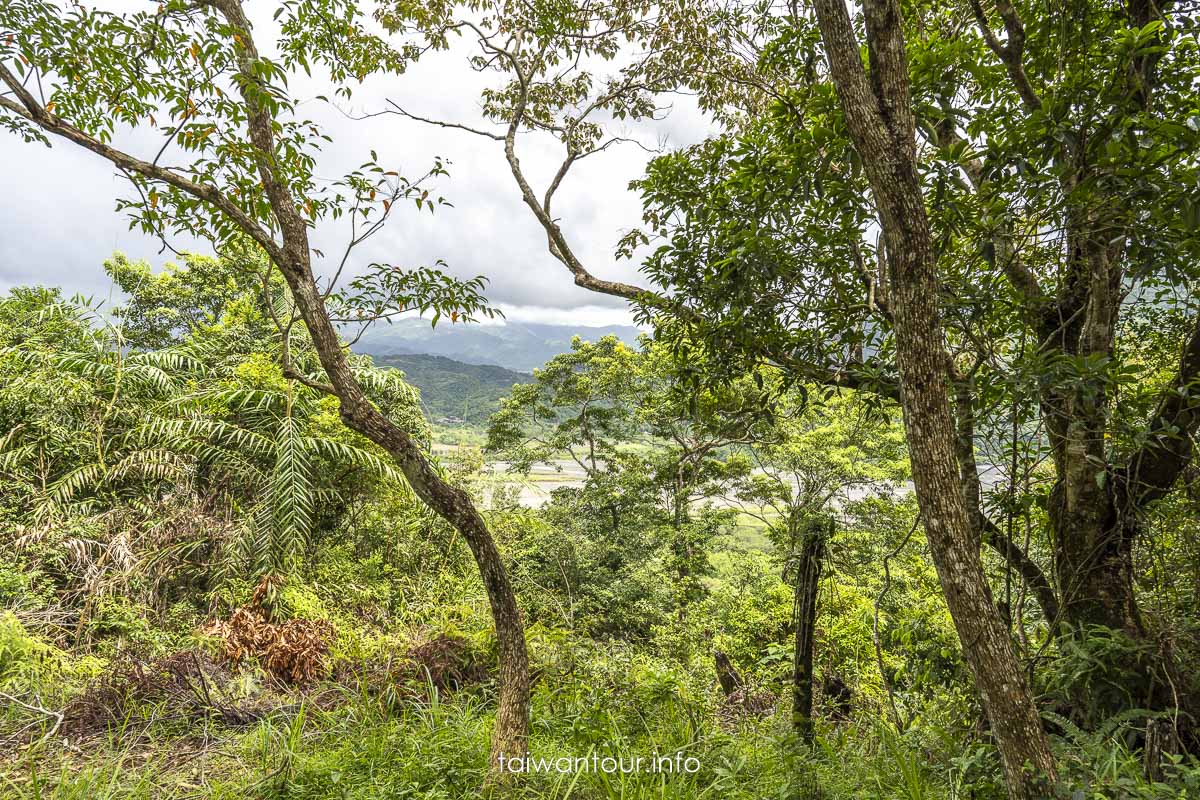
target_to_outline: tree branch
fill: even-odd
[[[281,251],[271,234],[214,186],[197,183],[165,168],[135,157],[101,142],[50,113],[33,98],[7,68],[0,63],[0,80],[9,87],[20,100],[20,104],[0,96],[1,107],[33,123],[43,130],[73,142],[108,160],[120,169],[171,185],[209,204],[229,217],[275,260],[281,257]]]
[[[1196,384],[1200,376],[1200,313],[1195,318],[1192,334],[1183,347],[1177,372],[1171,383],[1163,392],[1157,411],[1147,427],[1147,440],[1130,458],[1126,465],[1118,473],[1119,506],[1129,511],[1139,510],[1166,494],[1194,456],[1194,437],[1200,425],[1200,387]]]
[[[1017,92],[1025,106],[1032,111],[1042,108],[1042,101],[1033,87],[1024,69],[1023,58],[1025,39],[1025,29],[1015,8],[1009,0],[996,0],[997,10],[1001,17],[1007,36],[1007,44],[1002,44],[991,29],[980,0],[969,0],[973,12],[982,36],[987,45],[1000,59],[1006,68]]]
[[[982,511],[982,493],[974,447],[974,421],[973,398],[969,383],[958,379],[955,398],[956,420],[956,456],[959,465],[960,481],[973,527],[981,541],[994,549],[1022,578],[1035,597],[1048,624],[1052,627],[1056,624],[1060,613],[1060,607],[1054,590],[1045,574],[1035,562],[991,520]]]
[[[1012,285],[1024,299],[1034,307],[1035,313],[1039,316],[1044,313],[1044,304],[1048,299],[1036,276],[1021,259],[1014,242],[1010,216],[1006,215],[1002,223],[1003,227],[992,236],[995,263],[999,266]],[[947,117],[948,124],[940,124],[935,127],[938,147],[947,148],[964,141],[955,128],[953,122]],[[964,171],[972,188],[979,194],[985,187],[982,160],[974,157],[964,165]]]

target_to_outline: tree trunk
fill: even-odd
[[[1111,496],[1107,493],[1095,498],[1096,508],[1084,510],[1070,507],[1064,496],[1069,488],[1060,480],[1052,490],[1048,509],[1055,550],[1055,568],[1062,591],[1062,613],[1066,624],[1075,630],[1090,626],[1102,626],[1121,631],[1136,639],[1144,638],[1145,632],[1133,589],[1132,543],[1135,531],[1132,526],[1124,526],[1117,519]]]
[[[743,680],[731,662],[727,654],[717,649],[714,653],[715,669],[720,687],[724,696],[728,698],[744,686]]]
[[[833,531],[834,524],[832,518],[817,518],[809,521],[801,537],[795,557],[794,596],[794,612],[795,636],[792,687],[792,727],[803,743],[810,744],[813,738],[813,721],[812,717],[814,676],[813,671],[814,638],[819,584],[826,544]]]
[[[1099,638],[1105,628],[1128,638],[1125,647],[1106,648],[1096,655],[1102,659],[1103,669],[1089,671],[1086,683],[1066,687],[1073,717],[1080,726],[1091,729],[1105,719],[1132,708],[1162,711],[1184,708],[1186,717],[1194,714],[1197,703],[1169,649],[1160,649],[1144,626],[1136,598],[1133,580],[1132,545],[1138,535],[1137,520],[1120,520],[1111,501],[1103,514],[1064,514],[1061,483],[1051,492],[1050,517],[1055,540],[1056,567],[1061,584],[1064,625],[1063,635],[1076,637],[1083,646]],[[1194,746],[1191,723],[1187,727],[1189,746]]]
[[[916,493],[930,549],[967,662],[973,673],[1003,761],[1009,796],[1021,800],[1051,797],[1055,768],[1034,702],[1004,625],[991,599],[977,541],[960,483],[955,454],[955,429],[947,384],[951,365],[941,328],[936,260],[915,161],[915,128],[900,8],[896,0],[864,0],[870,71],[868,78],[844,0],[815,0],[817,18],[830,69],[847,125],[864,165],[882,225],[889,278],[888,301],[895,331],[902,404]]]
[[[1068,688],[1074,718],[1087,727],[1124,709],[1141,707],[1159,710],[1173,705],[1168,683],[1160,673],[1172,667],[1155,663],[1134,591],[1132,551],[1142,510],[1128,498],[1122,476],[1109,463],[1107,440],[1113,390],[1105,375],[1086,376],[1044,383],[1040,402],[1057,474],[1048,505],[1064,633],[1086,645],[1100,627],[1125,634],[1132,646],[1107,649],[1102,673],[1091,672],[1086,683]],[[1050,356],[1109,358],[1113,355],[1120,302],[1121,251],[1109,242],[1112,234],[1097,226],[1096,213],[1085,208],[1068,211],[1068,246],[1064,285],[1054,313],[1046,316],[1039,331],[1043,352]]]
[[[1164,764],[1167,756],[1176,754],[1179,750],[1179,742],[1175,730],[1170,721],[1155,719],[1147,723],[1143,756],[1144,773],[1147,779],[1153,782],[1160,782],[1164,780]]]
[[[1054,767],[1037,711],[1003,623],[993,603],[982,566],[978,544],[958,480],[953,447],[953,426],[949,411],[946,370],[949,358],[943,346],[937,303],[937,286],[928,234],[912,236],[901,230],[889,236],[886,215],[885,230],[892,282],[891,286],[902,387],[902,405],[916,492],[929,545],[967,663],[971,667],[1003,759],[1010,798],[1047,798]],[[924,218],[918,193],[905,213]],[[913,189],[917,186],[915,173],[910,176]]]
[[[215,0],[215,4],[238,36],[240,69],[244,81],[240,87],[247,110],[247,132],[257,151],[260,178],[279,227],[283,245],[269,249],[273,261],[284,276],[330,383],[326,388],[340,400],[340,415],[345,424],[385,449],[400,468],[418,497],[462,534],[475,559],[488,597],[499,643],[499,697],[489,764],[489,779],[504,782],[511,776],[500,766],[499,757],[524,757],[527,748],[530,685],[527,650],[519,606],[498,550],[486,524],[466,492],[446,482],[415,441],[379,411],[366,396],[351,368],[313,276],[307,223],[301,215],[287,186],[278,177],[273,121],[260,99],[268,93],[260,87],[259,58],[240,0]]]
[[[527,746],[530,684],[528,658],[520,609],[499,552],[487,526],[467,492],[446,482],[410,436],[385,417],[366,397],[351,370],[336,333],[325,312],[308,269],[292,268],[283,271],[340,404],[341,417],[347,426],[384,448],[394,459],[419,498],[460,532],[475,558],[489,601],[499,644],[499,695],[495,726],[492,737],[490,768],[494,777],[502,778],[498,758],[525,757]]]

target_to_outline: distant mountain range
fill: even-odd
[[[423,354],[441,356],[470,365],[494,365],[518,372],[530,372],[560,353],[569,351],[572,338],[577,335],[592,342],[606,335],[615,335],[631,346],[636,345],[639,330],[631,326],[574,326],[511,322],[498,325],[451,324],[445,319],[432,329],[427,319],[402,319],[391,325],[380,324],[368,332],[354,347],[355,351],[378,357],[382,356]]]
[[[376,365],[396,368],[404,372],[406,381],[420,390],[422,406],[431,421],[448,426],[483,426],[491,414],[499,409],[500,399],[508,395],[513,385],[532,381],[532,375],[497,366],[469,364],[441,356],[422,354],[393,354],[373,357]]]

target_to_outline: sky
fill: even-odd
[[[359,120],[347,117],[383,109],[390,98],[419,116],[482,126],[478,94],[487,81],[467,65],[468,43],[427,57],[403,76],[367,79],[339,109],[314,98],[331,92],[327,84],[301,76],[290,83],[293,97],[301,101],[300,113],[315,120],[333,139],[320,156],[318,177],[334,180],[362,163],[374,148],[380,164],[413,178],[425,173],[437,155],[448,161],[449,177],[440,179],[434,189],[454,205],[432,215],[414,210],[393,214],[384,230],[356,250],[352,270],[377,261],[405,267],[426,266],[443,259],[449,272],[461,277],[488,276],[487,299],[512,320],[587,325],[629,323],[632,315],[624,302],[575,287],[567,270],[547,253],[545,234],[521,200],[498,142],[393,116]],[[0,292],[25,284],[57,285],[110,304],[119,299],[101,266],[116,250],[159,267],[175,257],[157,240],[128,228],[127,218],[115,210],[115,198],[127,196],[132,188],[106,161],[66,141],[56,141],[50,149],[0,131]],[[649,153],[626,143],[578,163],[556,196],[555,214],[581,260],[597,276],[637,282],[636,263],[615,260],[613,251],[620,236],[640,221],[640,203],[627,184],[642,174]],[[712,128],[687,98],[677,98],[663,121],[610,129],[661,150],[699,142]],[[519,143],[519,157],[534,187],[544,186],[561,159],[561,145],[526,135]],[[339,258],[350,231],[343,220],[318,227],[313,246]],[[249,2],[260,50],[270,52],[272,3]],[[115,144],[152,158],[160,143],[152,137],[125,131]],[[207,244],[172,238],[175,249],[209,252]]]

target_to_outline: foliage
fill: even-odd
[[[688,753],[700,763],[692,774],[528,774],[513,797],[1000,797],[998,758],[967,672],[906,481],[905,445],[889,419],[899,386],[893,261],[877,237],[882,211],[830,74],[829,43],[805,4],[451,1],[431,3],[286,0],[259,48],[237,2],[167,2],[129,14],[35,0],[10,0],[0,11],[0,127],[32,142],[66,137],[115,163],[133,187],[118,206],[143,233],[212,243],[216,257],[189,254],[160,273],[115,255],[106,269],[129,300],[110,314],[50,288],[16,288],[0,302],[0,682],[21,697],[0,707],[4,792],[41,796],[465,797],[479,788],[497,689],[485,665],[502,653],[488,622],[488,596],[461,535],[415,500],[382,450],[348,428],[314,376],[322,366],[299,321],[298,301],[314,302],[343,331],[413,311],[453,323],[498,314],[483,298],[484,278],[453,278],[443,266],[368,265],[340,287],[295,281],[317,264],[338,275],[399,206],[435,211],[442,160],[412,180],[370,157],[339,179],[321,178],[322,133],[289,87],[315,69],[337,103],[371,76],[389,79],[464,33],[482,78],[482,125],[450,124],[496,145],[557,259],[579,284],[635,301],[657,337],[632,348],[611,337],[574,345],[512,390],[489,421],[488,451],[518,472],[565,460],[580,474],[531,510],[471,452],[437,465],[415,391],[395,372],[352,357],[346,371],[415,447],[404,465],[447,479],[435,487],[460,512],[469,492],[483,502],[528,617],[536,677],[532,757]],[[1170,741],[1197,664],[1196,396],[1198,56],[1188,7],[1086,0],[1071,6],[888,4],[886,17],[903,36],[907,108],[883,111],[913,115],[915,179],[911,208],[928,217],[939,283],[936,302],[955,399],[957,464],[974,531],[989,546],[990,589],[1052,729],[1062,792],[1101,797],[1186,797],[1197,793],[1200,769]],[[571,167],[625,140],[604,124],[653,120],[663,93],[688,91],[721,125],[710,138],[654,159],[638,182],[645,224],[622,239],[619,254],[639,257],[651,290],[594,278],[578,258],[554,197]],[[785,735],[791,605],[787,568],[800,532],[833,514],[840,525],[821,584],[816,663],[824,687],[811,749]],[[714,650],[729,654],[761,714],[732,714],[713,677]],[[562,146],[561,167],[535,191],[515,151],[535,135]],[[864,4],[850,21],[874,79],[896,53],[875,48],[879,5]],[[351,229],[341,261],[308,246],[308,229],[340,221]],[[221,675],[192,645],[206,620],[239,670]],[[1071,628],[1027,592],[1045,562]],[[748,517],[777,548],[774,559],[728,534]],[[1155,762],[1149,724],[1170,721],[1167,751]],[[92,721],[65,745],[60,708]],[[143,159],[112,149],[159,135]],[[263,670],[310,689],[265,684]],[[1117,613],[1119,626],[1072,624]],[[342,357],[335,335],[322,360]]]
[[[376,366],[399,369],[403,373],[405,381],[420,391],[421,404],[430,420],[451,427],[469,426],[481,428],[492,414],[499,410],[501,399],[507,396],[514,386],[528,379],[528,375],[493,365],[464,363],[447,357],[418,354],[374,356]]]
[[[104,265],[105,272],[128,298],[116,311],[126,340],[130,346],[148,350],[159,349],[177,342],[198,328],[218,322],[232,303],[247,294],[247,290],[261,282],[265,265],[243,257],[227,254],[219,260],[185,252],[182,267],[170,263],[160,272],[155,272],[147,262],[131,262],[123,255],[118,253]]]
[[[53,669],[53,662],[60,656],[53,649],[29,634],[18,618],[12,612],[5,612],[0,618],[0,686],[6,686],[48,668]]]
[[[666,576],[679,614],[705,594],[704,579],[712,573],[708,555],[713,542],[729,532],[732,513],[701,502],[718,494],[738,463],[729,447],[744,440],[755,416],[746,392],[714,392],[686,398],[676,393],[668,367],[670,356],[647,341],[640,352],[609,335],[592,344],[576,338],[572,351],[555,358],[534,373],[534,383],[516,386],[489,423],[488,451],[502,455],[517,472],[564,457],[585,476],[580,486],[556,489],[545,516],[554,530],[570,532],[567,538],[549,546],[541,536],[528,539],[530,577],[536,586],[555,588],[571,622],[577,614],[593,619],[593,631],[645,635],[657,585]]]

